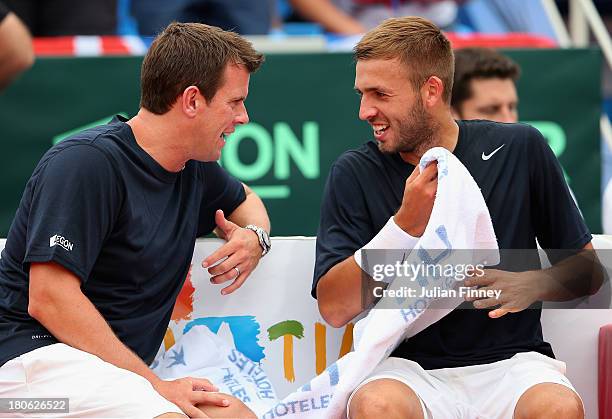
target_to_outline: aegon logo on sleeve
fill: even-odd
[[[49,243],[50,241],[49,247],[54,247],[52,246],[58,245],[68,251],[72,251],[73,247],[73,243],[72,243],[61,235],[55,235],[51,237],[50,238]]]

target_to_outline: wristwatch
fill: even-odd
[[[271,247],[271,243],[270,238],[268,234],[264,229],[260,227],[255,225],[249,224],[243,228],[251,230],[256,233],[259,241],[259,243],[262,248],[262,256],[266,255],[270,251]]]

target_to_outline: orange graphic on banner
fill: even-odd
[[[193,295],[195,291],[191,280],[191,276],[192,264],[188,271],[185,282],[179,294],[175,303],[171,317],[172,320],[176,321],[183,320],[187,320],[191,319],[191,315],[193,310]]]
[[[339,354],[338,359],[350,352],[353,344],[353,334],[354,324],[349,322],[346,326],[343,336]]]
[[[295,374],[293,356],[293,335],[284,335],[284,360],[283,365],[284,363],[285,378],[290,382],[295,382]]]
[[[163,342],[164,342],[164,346],[166,351],[170,349],[175,343],[175,338],[173,332],[170,328],[168,328],[165,334]]]
[[[270,342],[282,336],[284,341],[284,350],[283,361],[285,377],[289,382],[295,382],[295,374],[293,356],[293,338],[303,339],[304,333],[304,327],[300,322],[293,320],[288,320],[276,324],[267,329]]]
[[[326,326],[320,322],[316,322],[315,325],[315,369],[317,375],[321,374],[325,369],[327,365],[326,354]]]

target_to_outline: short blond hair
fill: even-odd
[[[443,99],[446,103],[450,103],[453,82],[454,66],[454,57],[450,42],[437,26],[426,19],[414,16],[404,17],[387,19],[366,34],[354,48],[354,56],[356,60],[381,59],[399,59],[410,71],[410,82],[417,92],[430,76],[438,76],[444,84]]]

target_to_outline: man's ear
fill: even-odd
[[[435,106],[439,103],[443,101],[443,96],[445,87],[443,81],[439,77],[435,76],[430,76],[424,84],[421,90],[422,94],[423,103],[426,108],[431,108]]]
[[[181,108],[183,113],[190,118],[196,117],[198,109],[201,106],[204,99],[200,92],[198,87],[194,86],[188,86],[183,92],[180,98],[180,102]]]

